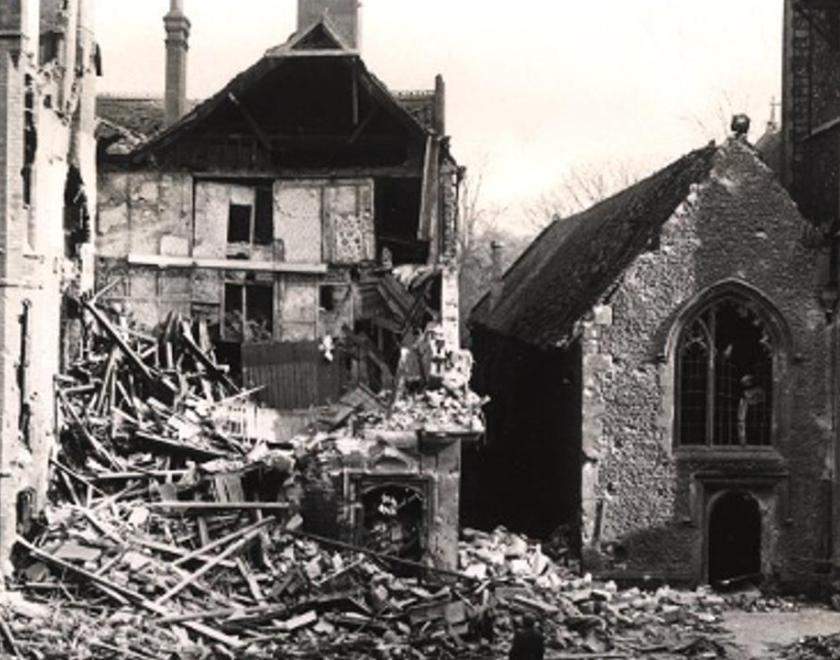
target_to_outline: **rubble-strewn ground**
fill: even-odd
[[[326,658],[347,659],[506,658],[518,617],[536,617],[550,658],[569,660],[592,658],[741,658],[723,624],[732,608],[779,612],[796,610],[795,604],[754,594],[727,599],[704,588],[696,591],[618,589],[615,584],[596,581],[550,559],[540,544],[500,529],[492,533],[463,530],[457,570],[440,570],[381,550],[399,546],[386,540],[368,547],[306,533],[300,509],[301,466],[329,456],[338,441],[364,443],[367,431],[411,431],[419,425],[473,433],[480,428],[480,401],[466,389],[466,379],[442,370],[442,385],[432,392],[413,391],[388,404],[344,405],[329,426],[284,447],[246,437],[225,408],[247,399],[215,361],[203,328],[174,318],[157,336],[142,334],[88,302],[96,325],[84,356],[57,384],[65,424],[54,463],[51,503],[42,519],[29,519],[22,510],[14,578],[0,599],[0,658]],[[834,641],[808,641],[785,658],[816,657]],[[397,500],[383,503],[382,516],[399,515]]]
[[[840,632],[840,612],[808,605],[794,611],[758,612],[731,611],[724,613],[724,627],[733,634],[733,639],[743,650],[746,658],[769,658],[799,660],[840,657],[840,635],[830,636]]]

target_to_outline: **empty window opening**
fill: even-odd
[[[228,243],[242,243],[260,245],[270,245],[273,240],[273,193],[271,187],[257,187],[255,191],[255,205],[231,202],[229,206],[227,239]]]
[[[227,283],[225,287],[225,295],[224,336],[225,340],[252,343],[267,342],[273,339],[273,285],[256,283],[240,284]]]
[[[337,306],[338,288],[331,285],[324,285],[319,288],[319,307],[326,312],[331,312],[335,310]]]
[[[727,492],[716,500],[711,508],[708,527],[708,575],[710,583],[720,587],[737,586],[749,581],[755,583],[761,580],[761,516],[758,502],[748,492]]]
[[[21,172],[23,188],[23,201],[26,206],[30,206],[32,199],[32,171],[37,150],[38,139],[35,118],[35,97],[33,81],[32,77],[27,75],[25,79],[24,108],[24,162]]]
[[[42,66],[51,62],[60,60],[64,44],[64,32],[59,30],[49,30],[41,33],[39,44],[40,48],[39,61]]]
[[[250,242],[251,234],[252,212],[252,206],[240,204],[231,203],[229,207],[228,232],[227,237],[228,243]]]
[[[20,332],[19,357],[17,367],[17,380],[19,401],[18,429],[20,438],[26,447],[31,447],[30,440],[30,424],[32,412],[29,400],[29,385],[28,380],[30,363],[31,343],[31,303],[28,299],[22,303],[22,310],[19,318]]]
[[[370,488],[361,494],[361,504],[363,515],[361,527],[359,531],[361,546],[398,558],[413,561],[419,561],[423,558],[426,532],[425,517],[425,496],[422,490],[402,485],[393,485],[389,484]],[[405,566],[396,565],[395,570],[405,575]]]
[[[679,442],[684,445],[759,446],[771,444],[774,346],[772,339],[763,322],[751,308],[739,301],[726,300],[703,312],[684,329],[679,348],[678,375],[679,397]]]
[[[268,245],[272,243],[273,239],[273,191],[271,187],[260,187],[256,189],[256,197],[253,242],[260,245]]]
[[[422,180],[418,178],[405,179],[377,179],[374,188],[377,255],[380,259],[386,249],[395,265],[411,263],[425,263],[428,257],[429,247],[428,242],[419,240],[418,235],[422,187]]]

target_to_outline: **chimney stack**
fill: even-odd
[[[435,87],[434,96],[435,100],[434,111],[434,126],[437,133],[442,136],[446,134],[446,123],[445,119],[446,111],[446,90],[444,78],[440,73],[435,77]]]
[[[501,241],[494,240],[491,244],[491,273],[492,279],[490,291],[490,308],[493,309],[497,306],[501,296],[503,285],[504,267],[503,263],[504,257],[504,245]]]
[[[165,111],[165,121],[166,127],[172,125],[186,113],[186,87],[188,42],[191,24],[185,15],[183,9],[184,0],[170,0],[170,11],[164,18],[166,37]]]
[[[336,31],[346,45],[353,50],[358,50],[360,41],[359,16],[360,0],[298,0],[298,31],[307,28],[319,20],[322,16],[326,15],[330,24]]]

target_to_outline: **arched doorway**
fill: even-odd
[[[742,577],[761,577],[761,514],[758,503],[752,495],[743,491],[730,491],[717,498],[712,504],[709,515],[708,530],[708,581],[713,584]]]

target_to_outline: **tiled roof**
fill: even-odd
[[[97,116],[116,126],[123,127],[134,133],[150,137],[164,128],[164,100],[160,97],[126,97],[103,95],[97,98],[96,108]],[[395,92],[394,96],[401,106],[406,109],[419,124],[425,128],[430,129],[434,127],[435,98],[432,90],[422,92]],[[187,104],[188,112],[199,104],[200,100],[189,100]]]
[[[692,185],[705,179],[711,170],[716,148],[712,145],[685,156],[653,175],[579,214],[553,221],[505,274],[497,304],[491,309],[489,296],[485,296],[472,311],[471,324],[542,347],[554,346],[569,336],[575,324],[597,301],[621,273],[651,241],[680,204],[688,197]]]
[[[424,90],[420,91],[395,91],[393,94],[402,107],[406,109],[412,116],[415,120],[425,128],[431,130],[435,128],[435,94],[434,90]]]
[[[164,126],[165,121],[164,102],[163,97],[127,97],[100,95],[96,102],[96,115],[116,126],[122,127],[134,133],[149,137],[160,131]],[[190,100],[187,104],[187,112],[195,107],[200,101]]]

